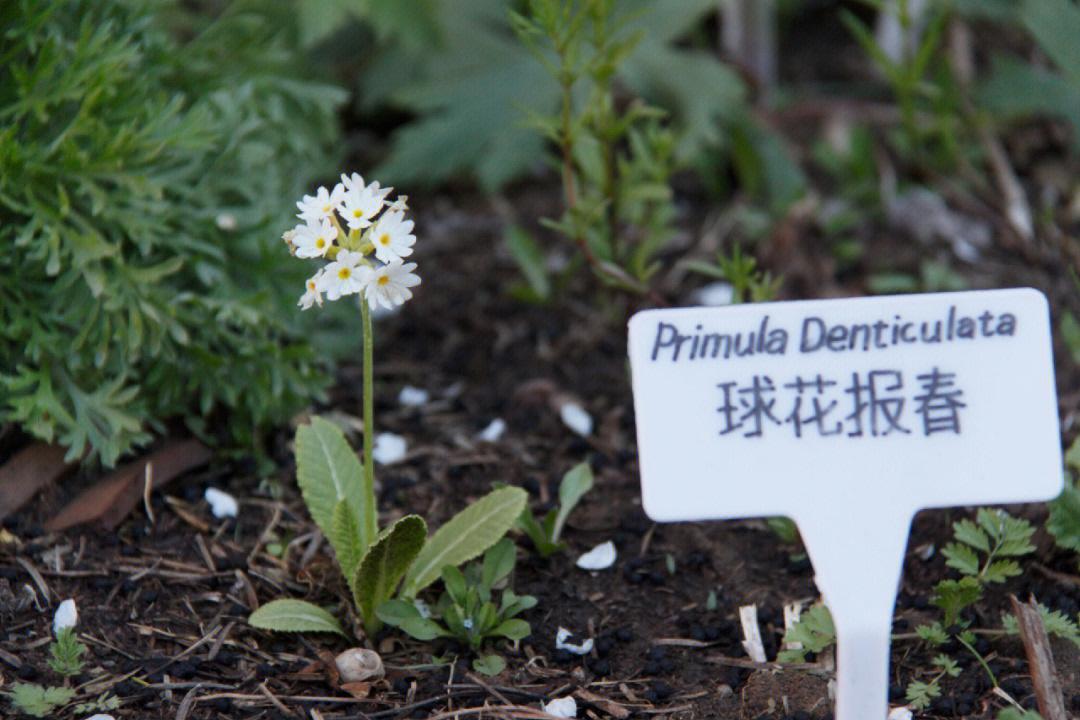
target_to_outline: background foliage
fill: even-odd
[[[195,432],[212,432],[208,418],[219,409],[234,442],[252,447],[260,427],[285,418],[321,390],[324,380],[310,347],[289,324],[301,283],[279,238],[310,175],[335,166],[328,151],[337,134],[335,112],[344,94],[299,74],[291,3],[230,2],[222,12],[193,14],[166,0],[17,0],[0,4],[0,366],[0,423],[15,422],[37,437],[62,442],[73,458],[86,450],[110,466],[128,449],[144,443],[169,419],[181,415]]]

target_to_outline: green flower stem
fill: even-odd
[[[363,459],[363,489],[366,507],[361,521],[368,530],[368,535],[373,541],[378,535],[378,522],[374,486],[373,436],[374,432],[373,391],[373,332],[370,307],[366,299],[361,297],[361,307],[363,338]]]

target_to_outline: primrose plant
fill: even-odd
[[[405,218],[405,196],[387,203],[391,188],[381,188],[377,182],[366,185],[360,175],[353,173],[330,190],[322,187],[298,203],[302,223],[283,236],[294,256],[321,262],[298,303],[303,310],[350,295],[360,295],[363,353],[363,441],[362,464],[336,425],[317,417],[296,431],[297,480],[313,520],[330,541],[354,602],[357,615],[370,635],[382,626],[376,608],[395,596],[410,599],[441,576],[445,566],[455,567],[483,553],[505,535],[523,510],[527,497],[521,488],[498,488],[457,514],[428,539],[426,522],[417,515],[409,515],[380,530],[374,490],[373,441],[373,357],[372,312],[379,304],[390,309],[407,301],[420,280],[414,272],[417,264],[403,260],[414,252],[413,222]],[[337,618],[319,606],[296,600],[280,599],[263,605],[250,616],[249,623],[258,628],[297,632],[333,632],[346,635]]]

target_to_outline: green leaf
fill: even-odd
[[[1080,552],[1080,488],[1072,482],[1067,482],[1061,495],[1049,504],[1050,512],[1046,527],[1060,547]],[[1079,446],[1074,444],[1074,448]]]
[[[447,566],[442,569],[441,574],[442,579],[447,592],[453,602],[459,605],[464,605],[467,591],[467,585],[465,577],[457,567]]]
[[[979,575],[979,560],[975,551],[969,546],[956,543],[950,543],[942,550],[942,554],[947,560],[946,564],[950,567],[956,568],[966,575],[975,576]]]
[[[570,513],[583,497],[593,486],[594,482],[591,467],[586,461],[574,467],[565,474],[560,484],[559,493],[560,504],[551,534],[551,541],[557,543],[560,539],[562,530]]]
[[[1043,49],[1074,84],[1080,84],[1080,48],[1075,40],[1080,36],[1080,10],[1075,3],[1068,0],[1023,0],[1020,16],[1024,25]]]
[[[935,646],[940,646],[949,642],[950,638],[948,634],[942,626],[940,622],[935,621],[934,623],[917,626],[915,630],[917,636],[921,639]]]
[[[986,569],[983,574],[983,579],[988,582],[1002,583],[1009,578],[1019,576],[1022,572],[1019,566],[1015,561],[1009,560],[1004,560],[991,563]]]
[[[36,717],[49,717],[56,708],[67,704],[74,698],[76,694],[74,689],[56,686],[44,687],[40,685],[28,683],[16,683],[11,689],[10,698],[15,707],[24,713]]]
[[[450,635],[439,624],[430,619],[419,617],[405,618],[399,626],[401,630],[417,640],[428,641],[438,637],[444,637]]]
[[[409,515],[399,520],[384,532],[368,549],[358,566],[353,584],[355,602],[367,628],[371,631],[377,623],[376,609],[392,595],[399,582],[424,545],[427,529],[423,519],[416,515]]]
[[[479,555],[501,538],[513,525],[525,506],[527,495],[524,490],[514,487],[504,487],[493,491],[460,512],[439,528],[424,546],[409,569],[402,592],[403,597],[411,598],[439,577],[442,568],[448,565],[456,566]]]
[[[335,552],[344,577],[351,583],[357,566],[366,548],[361,538],[360,523],[347,500],[343,498],[336,503],[331,518],[331,531],[328,538]],[[350,584],[350,590],[355,591]]]
[[[482,565],[481,583],[485,588],[490,588],[510,574],[514,568],[516,552],[516,547],[513,541],[504,537],[497,542],[485,552]]]
[[[799,619],[785,634],[783,638],[783,643],[802,643],[802,649],[796,650],[785,650],[782,654],[781,662],[800,662],[805,661],[807,653],[819,653],[836,642],[836,633],[831,614],[825,606],[818,605],[810,608]]]
[[[506,668],[506,662],[504,658],[496,654],[491,654],[475,659],[472,664],[473,669],[482,674],[488,676],[494,676],[500,674]]]
[[[932,700],[940,696],[941,692],[938,682],[935,680],[930,682],[913,681],[907,686],[906,695],[910,707],[915,710],[922,710],[928,708]]]
[[[510,254],[527,282],[530,293],[529,299],[535,302],[541,303],[549,301],[552,296],[552,289],[546,266],[546,261],[542,251],[530,234],[517,224],[509,224],[505,230],[504,241]]]
[[[248,621],[254,628],[288,632],[332,632],[348,638],[337,619],[327,611],[309,602],[290,599],[281,599],[263,605],[250,615]]]
[[[945,611],[944,627],[949,628],[955,624],[961,611],[978,600],[981,592],[981,587],[977,579],[968,575],[958,581],[946,580],[939,582],[934,589],[936,594],[931,600],[931,604],[941,608]]]
[[[361,523],[359,536],[363,549],[372,541],[370,529],[364,527],[363,520],[367,515],[371,500],[364,497],[361,463],[341,432],[334,424],[316,416],[309,425],[302,425],[297,429],[296,444],[297,480],[312,518],[329,538],[335,534],[332,521],[334,510],[339,501],[346,500]]]
[[[407,620],[413,618],[422,618],[421,614],[414,604],[404,600],[396,599],[392,599],[381,603],[376,609],[376,616],[382,621],[388,625],[398,627]]]
[[[990,547],[989,538],[985,532],[970,520],[964,519],[953,524],[955,539],[959,542],[965,543],[975,548],[984,552],[990,552]]]
[[[505,620],[492,630],[491,629],[490,634],[505,637],[512,640],[521,640],[527,637],[531,634],[531,627],[529,623],[523,620],[515,618]]]

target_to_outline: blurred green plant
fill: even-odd
[[[335,109],[344,99],[342,92],[300,74],[291,4],[247,0],[231,3],[218,15],[198,14],[167,0],[21,0],[0,4],[0,244],[0,359],[0,423],[14,422],[36,437],[66,445],[69,459],[87,454],[108,466],[180,416],[195,433],[257,451],[260,429],[290,416],[321,391],[326,379],[294,320],[295,288],[302,283],[276,233],[316,168],[329,166],[329,150],[337,135]]]
[[[1046,525],[1047,529],[1060,547],[1080,553],[1080,485],[1077,480],[1080,475],[1080,438],[1077,438],[1069,449],[1065,456],[1065,486],[1061,495],[1049,504],[1050,512]]]
[[[562,531],[571,512],[595,483],[589,462],[582,462],[569,470],[562,478],[558,492],[559,502],[557,506],[550,509],[541,522],[537,521],[527,504],[519,517],[515,527],[523,532],[529,537],[540,556],[546,558],[557,552],[565,551],[566,545],[561,540]]]
[[[535,168],[544,158],[544,138],[526,125],[531,114],[552,112],[560,106],[560,85],[515,36],[510,10],[528,7],[517,0],[456,0],[452,3],[420,2],[409,15],[393,8],[411,3],[391,0],[377,17],[373,10],[382,3],[349,0],[354,16],[367,20],[376,38],[359,78],[363,108],[392,107],[415,116],[394,133],[391,151],[375,172],[395,184],[436,184],[458,174],[471,174],[488,193]],[[665,109],[674,138],[672,151],[679,165],[691,162],[722,139],[720,120],[732,117],[745,102],[746,87],[741,78],[707,51],[682,44],[716,8],[715,0],[621,0],[617,4],[627,38],[646,30],[614,73],[621,87]]]
[[[948,2],[932,2],[924,10],[924,17],[915,17],[911,1],[859,0],[879,12],[894,14],[904,37],[900,57],[895,57],[879,43],[872,29],[850,10],[841,10],[841,20],[884,78],[897,102],[901,116],[900,131],[891,137],[893,146],[903,157],[914,160],[928,159],[932,151],[939,150],[942,162],[954,161],[960,151],[959,92],[945,62],[939,63],[944,34],[952,14]],[[916,43],[908,42],[908,38],[916,38]]]
[[[998,118],[1019,119],[1040,115],[1062,117],[1073,126],[1073,145],[1080,149],[1080,48],[1075,40],[1080,34],[1080,7],[1070,0],[1013,0],[997,10],[991,17],[1001,21],[1018,22],[1031,36],[1056,67],[1052,69],[1037,66],[1016,57],[1000,54],[992,57],[990,77],[977,89],[976,98],[980,105]]]

